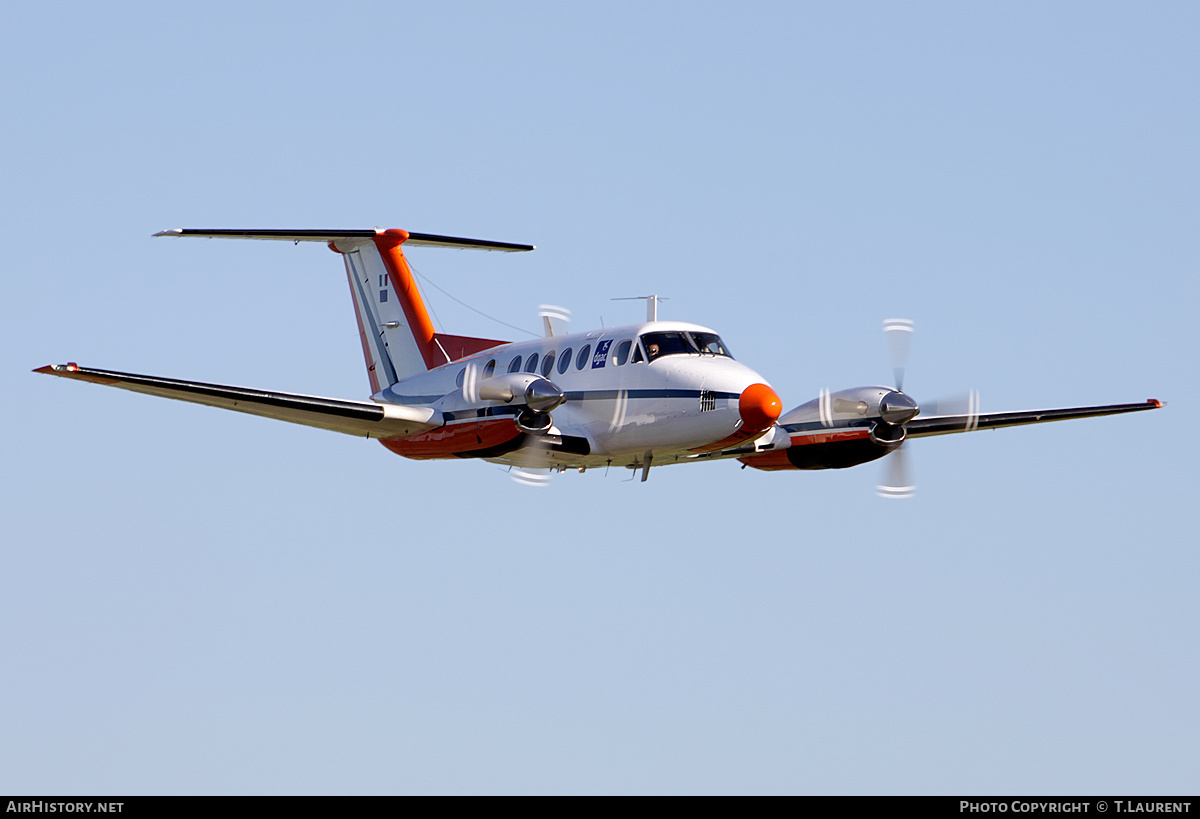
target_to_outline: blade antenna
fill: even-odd
[[[669,299],[653,294],[652,295],[636,297],[617,297],[609,300],[645,300],[647,304],[647,322],[658,321],[658,303]]]

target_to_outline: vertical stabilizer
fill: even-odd
[[[159,232],[156,236],[258,239],[299,242],[323,242],[343,256],[368,373],[374,394],[401,380],[506,342],[502,341],[436,333],[408,263],[400,247],[406,242],[416,246],[445,247],[513,252],[534,250],[533,246],[395,230],[311,230],[176,229]]]
[[[382,234],[367,240],[355,239],[331,242],[330,247],[343,256],[372,390],[378,392],[405,378],[449,362],[450,358],[438,348],[429,316],[400,247],[405,237]]]

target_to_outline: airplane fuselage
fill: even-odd
[[[551,465],[572,468],[630,463],[651,450],[656,464],[695,456],[713,445],[737,446],[739,429],[747,429],[744,438],[758,437],[774,419],[763,405],[775,396],[762,376],[732,358],[713,330],[686,322],[658,321],[500,345],[402,380],[372,397],[382,403],[428,406],[442,414],[446,425],[423,436],[383,442],[391,450],[410,457],[480,457],[503,463],[530,465],[528,441],[516,422],[523,408],[518,402],[473,400],[466,383],[474,370],[481,384],[516,373],[547,378],[562,391],[566,400],[553,411]],[[676,341],[680,348],[666,349]],[[707,352],[698,350],[707,341]]]

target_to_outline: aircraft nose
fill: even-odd
[[[713,451],[738,445],[743,442],[756,438],[772,427],[782,412],[782,403],[772,388],[762,383],[755,383],[744,389],[739,396],[738,406],[741,424],[734,432],[715,442],[694,448],[690,451],[701,452]]]
[[[768,429],[775,423],[782,411],[781,400],[772,388],[765,384],[757,383],[749,386],[740,394],[738,406],[744,430],[760,432]]]

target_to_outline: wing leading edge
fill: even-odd
[[[211,406],[362,437],[381,438],[408,437],[443,425],[442,414],[431,408],[347,400],[188,381],[79,367],[73,364],[39,367],[34,372],[121,388],[136,392]]]

